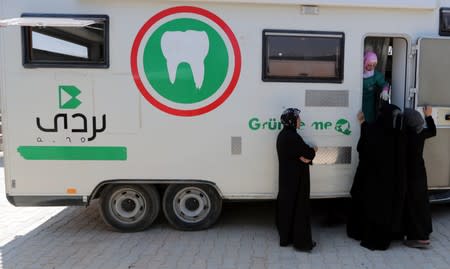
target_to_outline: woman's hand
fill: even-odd
[[[302,156],[299,158],[300,160],[301,161],[306,164],[307,164],[311,162],[311,160],[306,158]]]
[[[365,117],[363,112],[361,111],[359,111],[357,115],[357,118],[360,124],[361,124],[365,121]]]
[[[387,90],[383,90],[380,94],[380,98],[385,101],[388,101],[390,96],[389,95],[389,91]]]
[[[432,115],[432,107],[428,105],[425,105],[423,108],[423,112],[426,118],[427,117]]]

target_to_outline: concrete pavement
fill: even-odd
[[[194,232],[185,232],[174,230],[161,216],[149,230],[136,233],[121,233],[114,231],[103,223],[98,213],[98,204],[94,203],[89,207],[28,207],[16,208],[9,204],[5,197],[3,177],[0,181],[0,268],[10,269],[29,268],[72,268],[107,269],[150,268],[154,269],[185,268],[194,269],[271,268],[340,268],[344,269],[357,268],[405,268],[450,269],[450,206],[440,205],[433,206],[433,221],[432,248],[427,250],[412,249],[405,247],[399,242],[394,242],[389,250],[384,252],[369,251],[359,246],[357,242],[346,237],[344,223],[329,226],[323,225],[324,206],[314,206],[313,229],[313,236],[319,245],[309,254],[294,251],[292,247],[282,248],[278,246],[278,236],[273,224],[274,214],[274,202],[246,203],[242,204],[236,203],[226,204],[219,222],[209,230]]]

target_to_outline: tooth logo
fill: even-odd
[[[183,62],[187,62],[190,66],[193,74],[195,85],[197,89],[201,88],[204,78],[204,60],[208,53],[209,49],[209,42],[207,34],[205,32],[193,31],[189,30],[185,32],[171,32],[169,31],[164,33],[161,40],[161,46],[163,54],[166,59],[170,82],[173,84],[175,83],[177,68]]]
[[[131,55],[131,71],[137,87],[145,99],[152,105],[164,112],[178,116],[198,116],[209,112],[220,106],[231,94],[235,88],[239,78],[241,66],[241,56],[238,43],[232,31],[225,22],[216,15],[199,7],[181,6],[163,10],[149,19],[142,27],[138,33],[133,44]]]

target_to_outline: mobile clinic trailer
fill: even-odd
[[[299,107],[302,111],[301,133],[307,142],[319,148],[311,173],[312,198],[347,197],[358,160],[356,148],[359,132],[356,116],[362,104],[362,63],[364,50],[375,50],[379,55],[379,66],[392,86],[391,102],[403,108],[431,104],[438,129],[438,136],[426,142],[426,157],[430,190],[450,190],[450,90],[448,83],[450,70],[450,17],[450,1],[414,0],[214,0],[194,1],[44,0],[38,1],[0,0],[0,80],[4,143],[6,196],[15,206],[50,205],[87,205],[93,199],[99,198],[102,215],[107,223],[121,230],[130,231],[148,228],[161,210],[171,224],[180,229],[195,230],[209,227],[220,215],[222,200],[275,199],[277,192],[277,163],[275,140],[280,127],[279,116],[286,107]]]

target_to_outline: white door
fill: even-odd
[[[416,105],[419,109],[425,105],[433,105],[433,117],[437,126],[437,136],[426,141],[424,152],[424,158],[426,163],[429,187],[433,189],[446,188],[450,188],[450,39],[446,38],[420,38],[418,45],[418,53],[416,86],[417,90]]]

